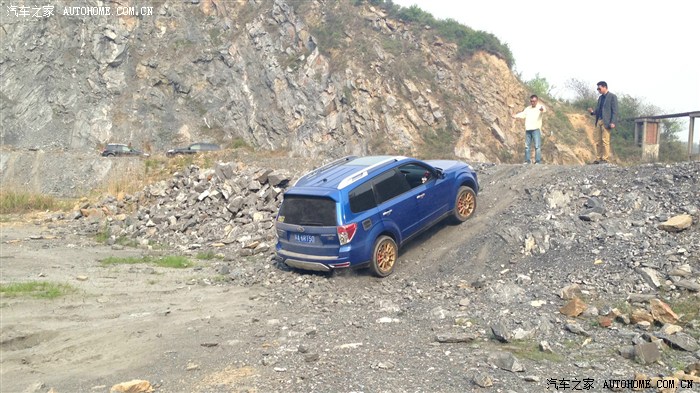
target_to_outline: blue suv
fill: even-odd
[[[399,156],[374,156],[362,157],[348,156],[311,171],[300,178],[295,185],[286,191],[275,223],[278,240],[276,247],[277,259],[289,266],[303,270],[330,271],[340,268],[368,266],[375,275],[385,277],[393,272],[398,255],[398,249],[413,237],[447,217],[459,223],[471,217],[476,208],[476,196],[479,189],[477,175],[471,166],[460,161],[437,160],[425,161]]]

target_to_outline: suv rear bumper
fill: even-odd
[[[348,258],[328,257],[322,257],[291,252],[278,249],[277,251],[276,258],[278,261],[282,262],[291,267],[304,270],[319,271],[327,272],[334,269],[350,267],[351,262],[346,259]],[[324,261],[319,261],[320,258]]]
[[[308,262],[296,260],[290,258],[290,259],[283,260],[285,264],[291,267],[304,270],[317,271],[322,271],[327,272],[333,270],[329,266],[321,263],[313,262]]]

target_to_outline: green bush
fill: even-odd
[[[552,98],[551,93],[552,87],[546,79],[547,78],[541,77],[538,72],[534,78],[530,80],[525,82],[531,92],[541,98]]]

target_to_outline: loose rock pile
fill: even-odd
[[[274,249],[274,218],[282,199],[282,192],[289,184],[291,176],[285,171],[245,167],[241,164],[221,163],[212,169],[201,169],[193,164],[181,172],[176,172],[170,180],[164,180],[148,186],[140,193],[118,197],[109,196],[97,205],[86,205],[71,216],[77,219],[86,218],[88,231],[100,232],[108,234],[107,242],[112,244],[129,239],[141,245],[160,245],[186,252],[207,250],[217,253],[224,259],[268,253]]]

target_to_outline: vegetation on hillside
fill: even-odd
[[[534,78],[528,81],[524,82],[533,95],[534,94],[541,98],[552,98],[552,87],[545,77],[540,76],[538,72]]]
[[[493,34],[466,26],[453,19],[439,19],[415,5],[408,7],[403,7],[394,3],[390,0],[355,0],[353,5],[358,6],[368,3],[383,10],[391,19],[403,21],[414,31],[420,31],[420,35],[437,36],[446,41],[457,45],[459,55],[464,59],[479,51],[484,51],[503,59],[511,69],[515,61],[512,53],[507,44],[503,43]],[[358,31],[359,26],[353,26],[363,20],[356,18],[348,20],[344,2],[336,2],[332,7],[324,8],[324,23],[312,24],[311,31],[315,38],[319,40],[319,48],[328,53],[343,48],[349,32]],[[360,54],[373,50],[362,37],[353,37],[353,44]],[[404,52],[410,44],[400,39],[396,42],[387,44],[396,46],[399,52]],[[294,6],[303,11],[305,7],[310,7],[310,2],[298,1],[290,1]],[[396,52],[388,48],[382,48],[391,52]]]
[[[512,68],[515,60],[511,51],[507,44],[503,43],[493,34],[480,30],[476,30],[464,25],[453,19],[439,19],[415,5],[408,7],[403,7],[396,4],[391,0],[369,0],[370,4],[383,8],[391,18],[414,24],[416,28],[422,29],[427,26],[434,30],[437,35],[446,40],[457,44],[460,55],[464,57],[469,56],[478,51],[484,51],[501,58]],[[355,4],[363,4],[362,0],[357,0]]]

